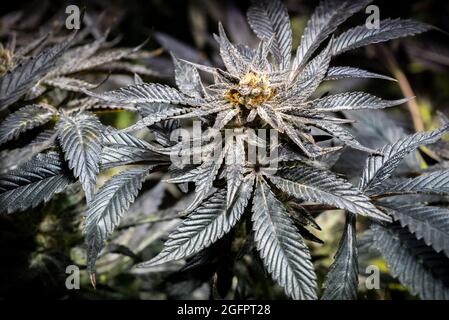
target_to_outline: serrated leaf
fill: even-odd
[[[83,92],[83,90],[90,90],[95,89],[98,85],[87,82],[79,79],[68,77],[57,77],[53,78],[45,79],[42,83],[48,86],[54,87],[63,90],[75,92]]]
[[[287,122],[284,122],[283,125],[285,132],[292,141],[303,151],[306,156],[310,158],[314,158],[319,157],[329,152],[336,151],[342,148],[341,147],[327,148],[322,148],[315,144],[304,141],[302,140],[305,138],[303,133],[301,130],[297,130],[291,125]]]
[[[435,142],[440,139],[443,134],[448,130],[449,125],[446,125],[435,130],[426,132],[421,132],[410,135],[400,139],[397,142],[386,145],[379,150],[379,154],[372,155],[366,160],[366,164],[358,187],[363,190],[367,190],[374,187],[390,177],[391,174],[405,157],[406,155],[415,150],[421,145],[430,144]]]
[[[346,219],[345,227],[339,245],[338,249],[323,285],[324,291],[322,298],[324,300],[357,300],[358,280],[358,256],[356,240],[355,217],[353,214],[348,213]]]
[[[238,50],[245,60],[250,61],[252,61],[253,60],[256,53],[256,51],[252,48],[251,48],[246,45],[241,43],[236,43],[238,44],[235,44],[236,49]]]
[[[428,246],[432,246],[437,253],[443,251],[449,258],[449,210],[445,208],[441,208],[433,206],[426,206],[418,204],[409,204],[405,203],[401,204],[389,203],[384,205],[389,208],[395,220],[399,221],[402,227],[407,227],[410,231],[416,235],[417,239],[422,239]]]
[[[282,132],[284,131],[286,126],[285,125],[280,113],[275,110],[268,104],[263,104],[257,107],[257,113],[261,119],[262,119],[273,128],[278,130],[278,131]]]
[[[323,0],[315,10],[307,25],[301,38],[301,43],[297,51],[293,64],[293,69],[297,69],[306,62],[323,41],[332,33],[336,30],[336,28],[354,14],[367,6],[373,0],[355,1],[341,1]]]
[[[311,167],[315,167],[321,169],[330,169],[336,162],[340,158],[341,153],[336,150],[323,156],[318,159],[311,159],[304,156],[304,155],[293,148],[280,145],[278,152],[278,157],[276,160],[277,163],[283,162],[287,162],[296,161],[307,165]]]
[[[343,127],[330,122],[318,121],[312,125],[330,134],[340,140],[345,144],[355,149],[370,153],[374,153],[377,151],[370,148],[364,146],[358,142],[354,136],[347,130]]]
[[[180,122],[176,119],[170,119],[153,125],[149,128],[152,132],[154,136],[154,139],[160,144],[165,147],[169,147],[174,145],[176,143],[173,140],[172,134],[178,129],[180,128]]]
[[[224,128],[235,116],[239,114],[240,110],[236,108],[231,109],[223,111],[218,113],[215,119],[215,121],[212,127],[213,130],[220,130]]]
[[[385,189],[382,188],[382,184],[378,187],[381,188],[381,192],[375,192],[375,194],[388,194],[389,193],[398,194],[417,193],[426,194],[449,195],[449,170],[448,169],[444,170],[439,170],[427,174],[423,174],[417,177],[403,180],[397,183],[387,183]]]
[[[87,261],[88,269],[91,274],[95,274],[95,262],[106,241],[120,222],[121,218],[130,205],[134,200],[142,186],[142,184],[149,171],[148,167],[144,168],[135,168],[124,171],[114,176],[103,185],[93,198],[86,213],[85,232],[85,240],[87,248]]]
[[[391,221],[390,217],[379,210],[371,203],[369,198],[363,194],[355,187],[350,183],[338,177],[331,172],[303,166],[299,167],[278,170],[277,175],[269,176],[269,179],[281,190],[301,200],[309,201],[336,206],[338,208],[347,210],[354,213],[383,221]]]
[[[61,63],[55,68],[48,73],[48,77],[56,77],[69,74],[74,73],[80,64],[80,62],[84,61],[93,55],[105,44],[107,34],[96,40],[91,42],[84,45],[78,46],[71,48],[64,53],[61,57]]]
[[[152,125],[148,127],[152,132],[156,141],[160,144],[165,147],[169,147],[175,144],[175,141],[173,141],[172,133],[176,130],[180,128],[180,122],[176,119],[166,119]],[[163,103],[158,103],[156,104],[149,104],[137,105],[137,110],[142,118],[145,118],[154,114],[159,114],[164,113],[168,110],[172,110],[173,106]]]
[[[205,95],[205,91],[202,84],[200,76],[197,69],[192,65],[187,63],[182,60],[178,59],[173,55],[172,56],[175,68],[175,77],[176,83],[180,91],[189,96],[194,97],[200,98]]]
[[[164,180],[164,182],[169,182],[176,181],[178,177],[181,177],[181,181],[188,181],[188,182],[176,182],[173,183],[178,183],[177,187],[178,186],[182,192],[187,193],[188,191],[188,183],[189,181],[194,181],[194,174],[193,174],[196,167],[193,165],[186,165],[182,167],[178,166],[175,164],[171,164],[168,170],[169,175],[169,179]],[[192,173],[192,174],[189,178],[188,173]]]
[[[195,209],[199,204],[208,194],[212,188],[216,177],[224,159],[224,155],[225,155],[229,146],[225,146],[221,152],[218,155],[211,157],[203,162],[195,171],[195,180],[194,178],[195,186],[195,195],[194,199],[185,211],[189,212]]]
[[[326,76],[324,80],[335,80],[351,78],[370,78],[387,80],[392,81],[397,81],[396,79],[383,75],[371,72],[361,69],[353,67],[341,66],[343,67],[333,67],[329,68]]]
[[[109,109],[122,110],[126,110],[135,112],[136,110],[133,105],[117,104],[102,101],[98,99],[90,97],[86,97],[88,98],[75,99],[68,101],[65,110],[71,113],[79,111],[94,110]]]
[[[226,172],[227,190],[227,205],[230,206],[236,196],[242,182],[243,182],[243,178],[244,168],[246,157],[244,145],[244,138],[240,135],[235,135],[235,141],[231,145],[226,155],[226,164],[225,168]]]
[[[139,130],[153,125],[157,123],[168,119],[174,116],[192,111],[195,108],[181,108],[171,105],[167,104],[163,104],[165,108],[161,108],[161,103],[148,103],[144,104],[138,104],[136,107],[138,111],[143,117],[139,120],[133,125],[122,130],[124,132],[130,132]]]
[[[252,216],[254,235],[258,250],[263,261],[268,271],[276,282],[284,289],[287,295],[294,299],[307,300],[317,299],[316,290],[316,277],[311,260],[310,253],[301,236],[289,218],[288,214],[280,201],[275,198],[267,183],[260,178],[258,178],[256,191],[254,196],[252,209],[253,213]]]
[[[96,177],[99,172],[99,164],[101,157],[101,143],[102,135],[101,131],[102,125],[95,115],[85,112],[81,112],[71,116],[61,116],[57,124],[58,136],[65,159],[68,163],[69,167],[73,172],[75,177],[79,179],[85,193],[87,202],[90,202],[93,196],[96,183]]]
[[[0,173],[5,173],[16,168],[21,165],[31,160],[31,158],[49,148],[52,147],[57,136],[56,131],[51,129],[52,130],[46,130],[41,133],[33,140],[28,144],[21,148],[14,149],[10,150],[5,150],[0,153]]]
[[[50,109],[43,105],[33,104],[24,107],[9,115],[4,121],[0,123],[0,145],[8,141],[15,139],[22,133],[28,130],[32,129],[36,127],[44,124],[50,120],[53,115],[53,113]]]
[[[69,184],[73,183],[73,179],[61,160],[59,154],[54,152],[44,154],[38,154],[29,161],[18,168],[0,176],[0,212],[12,213],[16,211],[23,211],[30,208],[35,208],[40,204],[47,201],[55,194],[60,192],[66,188]]]
[[[343,93],[332,95],[319,99],[314,100],[310,102],[311,106],[315,111],[326,112],[330,112],[361,109],[382,109],[399,105],[404,103],[410,100],[410,98],[406,98],[397,100],[384,100],[378,97],[362,92],[347,92]]]
[[[103,139],[103,147],[101,159],[101,165],[102,169],[106,169],[119,166],[144,162],[152,164],[167,162],[169,160],[167,156],[156,153],[146,141],[137,138],[127,133],[113,130],[109,130],[110,134],[107,134]]]
[[[141,46],[134,48],[117,48],[111,49],[101,52],[89,57],[86,59],[73,66],[71,70],[66,70],[65,74],[70,73],[75,73],[95,68],[130,56],[134,53],[139,50]]]
[[[36,49],[40,47],[41,45],[44,46],[50,35],[48,33],[38,37],[37,39],[33,40],[29,43],[27,43],[20,47],[15,50],[13,58],[15,64],[18,62],[22,61],[24,59]]]
[[[160,78],[165,77],[159,71],[155,70],[143,65],[138,64],[131,62],[119,61],[114,62],[110,62],[106,64],[98,66],[93,69],[88,70],[94,72],[108,72],[118,74],[116,73],[123,74],[121,73],[130,74],[137,74],[145,76]]]
[[[169,103],[177,105],[198,106],[204,105],[204,101],[202,99],[187,97],[174,88],[165,85],[153,83],[149,84],[144,83],[140,84],[137,84],[100,94],[84,91],[87,94],[98,99],[115,103],[137,104],[152,103]]]
[[[173,116],[170,118],[177,119],[199,118],[200,118],[227,110],[231,109],[234,107],[232,105],[228,104],[217,104],[217,106],[213,107],[207,106],[203,107],[195,108],[190,112],[181,114],[179,115]]]
[[[219,23],[219,36],[216,36],[215,38],[219,44],[220,48],[220,55],[227,70],[233,75],[238,75],[243,74],[248,70],[249,64],[232,43],[228,39],[221,23]]]
[[[383,42],[397,38],[415,35],[432,29],[433,27],[427,24],[407,19],[398,19],[389,19],[381,20],[380,23],[379,28],[375,28],[369,29],[365,24],[351,29],[345,32],[336,38],[332,48],[333,55],[337,55],[347,51],[351,50],[370,44]]]
[[[240,192],[238,196],[228,209],[226,202],[226,190],[219,190],[207,199],[184,220],[173,233],[169,234],[169,239],[165,242],[164,249],[156,257],[149,261],[140,264],[139,267],[150,267],[162,264],[170,261],[182,259],[190,256],[200,251],[209,246],[225,235],[237,223],[244,211],[252,192],[254,175],[241,185]]]
[[[250,7],[247,13],[248,22],[255,33],[262,41],[270,38],[274,35],[272,51],[279,64],[282,71],[289,67],[292,47],[292,35],[288,13],[286,7],[278,0],[271,1],[265,0],[256,2]]]
[[[272,49],[274,41],[274,35],[270,38],[265,40],[261,40],[256,50],[253,58],[251,61],[250,68],[254,70],[258,70],[264,72],[269,72],[272,68],[269,62],[268,56],[272,51]]]
[[[422,300],[445,300],[449,299],[449,288],[444,282],[445,277],[447,281],[447,270],[449,270],[449,265],[447,259],[444,255],[438,254],[430,247],[426,245],[421,241],[416,239],[407,229],[394,225],[387,227],[376,225],[372,227],[373,232],[371,246],[380,251],[387,261],[390,273],[400,281],[404,285],[409,288],[412,295],[419,295]],[[438,277],[438,273],[446,273],[443,279]]]
[[[224,158],[230,146],[229,140],[228,140],[222,148],[221,139],[214,139],[214,141],[207,147],[209,148],[198,146],[200,151],[202,151],[203,161],[201,165],[184,173],[183,175],[167,180],[167,182],[174,183],[195,182],[195,189],[194,198],[190,204],[185,210],[186,213],[193,211],[209,194],[213,188],[213,184],[216,179],[219,170],[223,163]],[[190,149],[190,141],[187,142],[188,149]],[[187,145],[180,143],[181,148]],[[194,147],[191,149],[199,149]]]
[[[327,47],[324,49],[301,70],[299,74],[298,73],[294,76],[290,91],[289,89],[286,95],[287,99],[295,100],[293,101],[298,102],[303,102],[313,94],[326,76],[331,58],[330,51],[331,46],[333,41],[332,38]]]
[[[44,50],[35,58],[26,60],[24,63],[18,66],[13,70],[5,75],[0,80],[0,111],[3,110],[16,101],[23,95],[51,70],[57,65],[59,59],[68,47],[73,38],[73,35],[65,41],[50,48]]]

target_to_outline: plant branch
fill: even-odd
[[[415,97],[414,92],[406,76],[400,67],[391,51],[388,47],[384,46],[377,46],[377,53],[381,55],[387,61],[388,67],[390,71],[398,81],[400,88],[402,92],[405,97]],[[407,102],[409,113],[411,115],[415,131],[420,132],[425,130],[424,124],[420,114],[419,107],[416,99],[412,99]]]

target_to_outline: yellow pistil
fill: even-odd
[[[266,101],[273,97],[275,93],[274,89],[270,87],[268,75],[264,74],[259,74],[255,72],[249,72],[240,79],[239,83],[232,88],[225,94],[225,98],[233,104],[238,105],[244,106],[249,109],[256,107]]]
[[[0,45],[0,76],[4,75],[9,69],[11,67],[12,63],[12,58],[11,54],[9,50],[5,49]]]

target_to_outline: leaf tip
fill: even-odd
[[[92,286],[96,291],[96,274],[97,273],[93,272],[89,274],[89,278]]]

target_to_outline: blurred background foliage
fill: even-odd
[[[208,263],[199,266],[194,258],[186,264],[175,263],[147,272],[138,272],[131,268],[134,263],[154,256],[161,248],[165,236],[178,221],[176,211],[186,199],[176,188],[158,182],[159,176],[155,176],[146,183],[140,199],[135,203],[108,247],[98,266],[97,290],[92,289],[83,267],[85,263],[81,230],[84,201],[80,192],[67,192],[56,197],[46,206],[24,213],[0,217],[0,298],[117,299],[154,299],[257,298],[284,299],[282,291],[273,284],[258,261],[257,255],[241,257],[236,242],[244,238],[248,227],[242,223],[230,236],[211,247]],[[237,1],[196,0],[76,1],[11,1],[1,4],[0,37],[3,44],[12,38],[11,30],[18,33],[35,31],[57,21],[64,21],[64,9],[69,4],[77,4],[85,9],[87,19],[102,25],[103,30],[111,28],[110,38],[116,38],[120,46],[133,47],[149,39],[144,49],[157,50],[157,56],[139,61],[155,72],[145,77],[145,81],[158,81],[173,84],[172,65],[166,50],[171,50],[183,58],[208,64],[220,64],[212,35],[217,29],[217,21],[222,21],[232,40],[239,42],[255,42],[244,19],[244,13],[250,4],[249,0]],[[449,115],[449,36],[443,32],[432,32],[416,37],[358,50],[337,58],[333,64],[355,66],[398,78],[398,83],[375,80],[355,80],[332,82],[322,88],[322,92],[337,92],[349,88],[373,93],[386,98],[398,98],[404,96],[416,96],[416,100],[389,111],[389,116],[408,132],[430,129],[438,125],[435,115],[437,109]],[[383,260],[361,255],[360,299],[414,299],[397,281],[388,275],[388,268]],[[434,0],[373,1],[379,6],[381,18],[394,17],[412,18],[432,24],[445,31],[449,31],[449,2]],[[342,231],[344,215],[330,210],[319,215],[317,221],[323,231],[315,233],[324,243],[309,242],[321,284],[335,252]],[[294,34],[294,48],[298,45],[302,31],[317,2],[309,0],[287,0]],[[134,113],[123,111],[99,112],[102,122],[123,129],[137,120]],[[364,286],[365,268],[369,263],[378,266],[381,272],[381,290],[366,290]],[[81,290],[66,290],[66,268],[70,263],[81,267]],[[121,86],[133,80],[130,75],[114,75],[100,90]],[[344,24],[348,26],[363,23],[367,16],[362,11]],[[343,155],[341,164],[336,169],[355,178],[357,172],[347,172],[343,161],[358,161]],[[357,228],[363,231],[367,221],[359,220]],[[112,172],[108,172],[100,179],[104,181]],[[235,259],[239,261],[235,265],[229,262]]]

